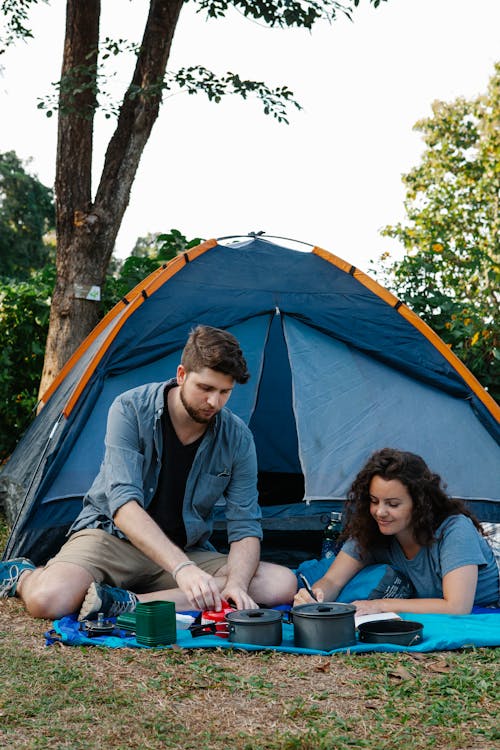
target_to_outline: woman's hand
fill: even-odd
[[[322,578],[319,578],[311,587],[313,592],[316,597],[318,602],[322,602],[326,601],[331,602],[336,601],[338,596],[342,589],[352,578],[357,573],[364,567],[362,563],[346,554],[341,550],[336,557]],[[294,605],[309,603],[313,602],[314,600],[305,588],[301,588],[295,596],[294,601]]]
[[[293,606],[297,606],[302,604],[311,603],[315,601],[313,597],[309,593],[306,588],[301,588],[294,597]],[[312,589],[313,592],[316,597],[316,601],[320,602],[324,601],[325,595],[324,591],[318,586],[313,586]]]
[[[373,600],[356,600],[351,603],[356,607],[356,615],[365,615],[382,613],[388,610],[383,606],[386,600],[378,599]]]

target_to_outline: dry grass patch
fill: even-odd
[[[218,649],[164,650],[105,649],[96,647],[45,646],[43,635],[52,623],[29,619],[18,600],[11,599],[0,602],[0,648],[3,670],[0,709],[0,747],[27,750],[38,748],[112,748],[116,750],[135,748],[209,748],[213,750],[329,750],[333,748],[423,749],[492,750],[498,746],[498,651],[494,649],[426,655],[391,654],[314,656]]]

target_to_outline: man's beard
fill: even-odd
[[[205,416],[189,404],[184,395],[182,384],[179,389],[180,399],[186,411],[192,420],[200,424],[209,424],[213,420],[215,415],[211,415],[209,418]]]

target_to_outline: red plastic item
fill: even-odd
[[[228,602],[223,599],[221,603],[222,608],[220,611],[208,610],[203,611],[201,617],[201,625],[212,623],[216,623],[216,630],[215,635],[222,638],[228,638],[229,634],[226,616],[229,612],[235,611],[235,608],[230,606]]]

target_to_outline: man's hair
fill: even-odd
[[[181,363],[187,372],[199,372],[206,367],[233,377],[236,382],[242,384],[247,382],[250,376],[247,368],[247,364],[237,340],[232,334],[224,330],[204,325],[198,325],[190,334],[182,354]]]

